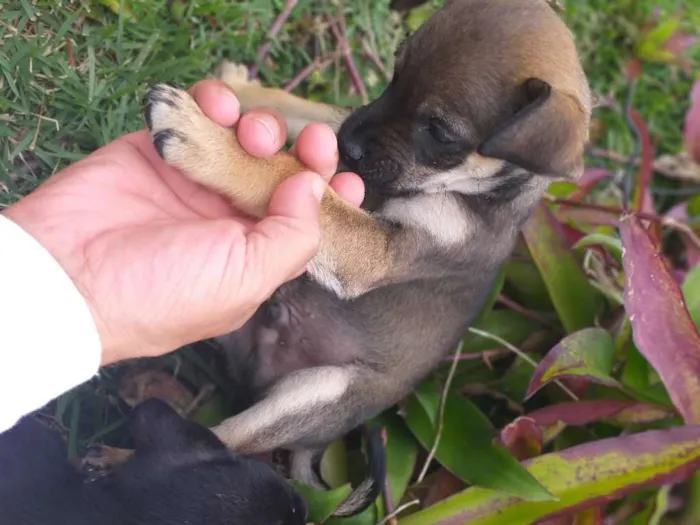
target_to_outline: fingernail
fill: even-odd
[[[275,118],[269,115],[255,115],[253,118],[256,122],[258,122],[265,128],[269,135],[271,140],[276,143],[278,135],[277,131],[279,126]]]
[[[232,104],[237,110],[240,109],[240,103],[237,97],[233,91],[226,86],[219,86],[218,89],[227,100],[227,104]]]
[[[321,201],[323,197],[325,190],[326,184],[324,180],[318,175],[314,175],[312,180],[311,187],[312,192],[317,201]]]

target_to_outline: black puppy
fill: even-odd
[[[193,422],[185,420],[161,400],[151,399],[140,404],[132,412],[129,424],[135,448],[132,456],[110,474],[91,482],[66,459],[64,443],[57,434],[33,418],[27,417],[12,429],[0,435],[0,525],[179,525],[243,525],[302,525],[306,522],[307,508],[300,495],[266,463],[230,452],[211,431]]]

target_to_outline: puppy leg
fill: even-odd
[[[222,442],[238,452],[251,454],[282,447],[293,450],[292,465],[292,477],[310,486],[322,489],[328,489],[315,471],[324,449],[333,441],[381,411],[404,392],[391,383],[390,378],[365,368],[325,366],[306,369],[288,375],[273,387],[265,398],[249,409],[225,421],[212,430]],[[376,461],[378,447],[373,445],[368,449],[369,471],[367,478],[354,489],[349,496],[333,513],[338,516],[351,516],[367,508],[377,497],[385,476],[383,449],[379,453],[381,461]]]
[[[245,411],[224,421],[212,430],[222,442],[234,450],[245,453],[254,453],[272,450],[279,447],[298,448],[315,448],[331,441],[345,429],[338,427],[346,423],[355,423],[343,402],[351,388],[353,380],[353,369],[346,367],[324,366],[301,370],[290,374],[274,385],[263,399]]]
[[[92,445],[86,452],[80,463],[80,468],[86,475],[88,479],[92,481],[109,474],[116,468],[126,462],[133,457],[134,450],[117,448],[104,445]]]
[[[265,217],[271,195],[283,180],[306,169],[297,159],[285,151],[269,158],[256,158],[248,154],[240,145],[233,131],[218,125],[204,115],[190,95],[184,91],[165,85],[158,85],[151,90],[147,97],[146,118],[157,151],[168,163],[181,170],[193,180],[229,198],[237,209],[256,218]],[[390,234],[396,230],[395,226],[374,218],[364,211],[345,202],[331,189],[327,187],[321,205],[321,246],[309,267],[309,272],[315,280],[341,297],[355,297],[396,277],[392,272],[409,270],[407,266],[394,264],[394,258],[405,252],[400,240]]]
[[[291,140],[295,140],[303,128],[313,122],[326,123],[333,131],[337,133],[342,123],[349,114],[351,110],[347,108],[307,100],[288,93],[281,89],[261,86],[260,81],[248,79],[248,71],[245,66],[224,60],[218,66],[215,75],[234,90],[241,105],[242,112],[246,112],[253,108],[271,108],[280,113],[286,119],[288,130],[288,135]]]
[[[320,463],[326,448],[311,448],[309,449],[299,449],[293,451],[291,463],[291,477],[311,487],[321,490],[329,490],[330,488],[320,476]]]

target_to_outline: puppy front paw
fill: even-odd
[[[157,84],[149,90],[146,96],[145,117],[147,126],[150,131],[155,148],[160,156],[169,164],[181,170],[196,182],[207,184],[212,163],[226,154],[226,150],[230,147],[231,131],[216,124],[204,114],[190,94],[183,90],[166,84]]]
[[[133,451],[128,449],[123,449],[101,445],[93,445],[87,451],[81,462],[81,469],[89,481],[93,481],[100,478],[108,475],[116,468],[130,459],[133,455]]]
[[[181,152],[187,143],[192,141],[192,132],[198,122],[203,116],[197,105],[188,93],[175,87],[165,84],[158,84],[151,88],[146,96],[145,117],[147,126],[150,131],[155,148],[160,156],[169,163],[178,164],[173,160],[182,158]]]

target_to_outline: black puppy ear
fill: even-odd
[[[129,416],[129,427],[136,451],[148,449],[169,452],[177,450],[190,450],[194,449],[207,450],[218,450],[225,449],[225,445],[207,428],[183,418],[165,402],[156,398],[151,398],[134,407]]]
[[[486,140],[478,147],[478,153],[484,156],[508,161],[536,174],[576,179],[582,174],[584,166],[584,149],[588,136],[587,121],[582,107],[574,98],[554,89],[546,82],[532,77],[519,87],[516,113],[511,117]]]

